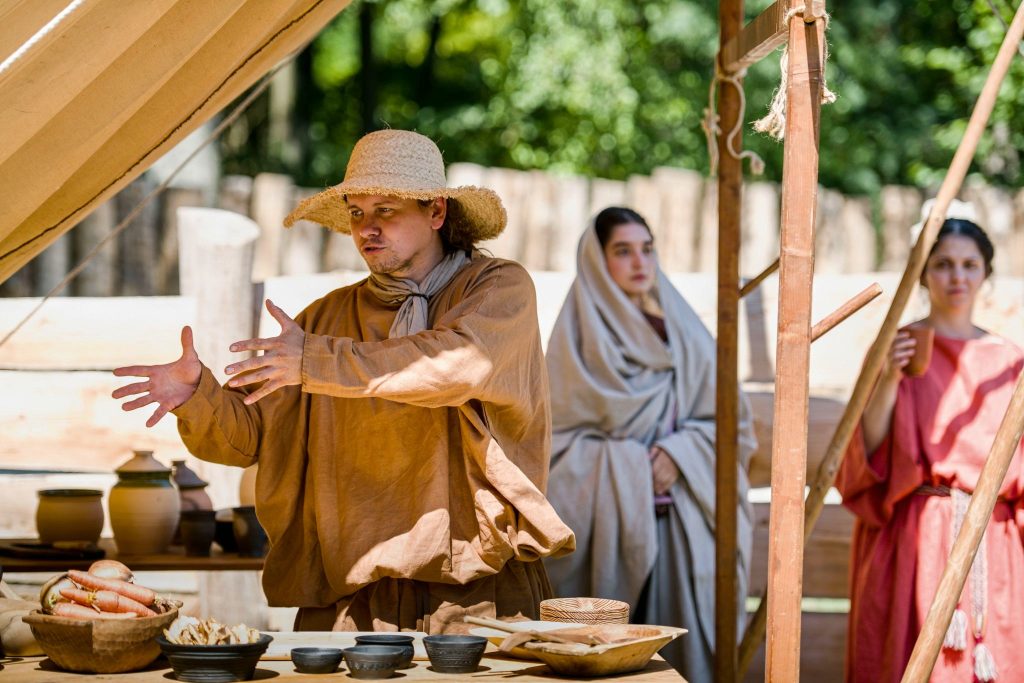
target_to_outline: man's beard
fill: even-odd
[[[372,262],[364,257],[364,260],[372,274],[391,274],[398,271],[408,270],[412,263],[411,259],[403,259],[399,256],[393,253],[383,254]]]

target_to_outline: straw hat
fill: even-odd
[[[379,195],[415,199],[429,199],[444,197],[448,199],[447,223],[454,236],[464,235],[473,243],[494,238],[506,227],[506,212],[497,194],[491,190],[469,186],[448,189],[441,152],[435,143],[423,135],[410,131],[388,129],[367,134],[355,144],[343,182],[303,201],[285,218],[284,225],[289,228],[298,220],[309,220],[341,233],[350,233],[350,217],[344,197],[348,195]]]

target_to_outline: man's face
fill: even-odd
[[[438,230],[443,226],[446,211],[446,199],[436,198],[425,207],[416,200],[377,195],[347,196],[347,206],[350,216],[352,236],[356,246],[371,272],[422,281],[444,254]]]

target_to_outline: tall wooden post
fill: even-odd
[[[717,316],[716,415],[716,557],[715,682],[731,683],[737,679],[737,531],[738,371],[738,350],[739,256],[741,228],[742,161],[729,154],[727,133],[718,136],[718,279]],[[720,44],[724,45],[743,29],[744,0],[722,0],[719,4]],[[719,87],[717,105],[722,131],[732,131],[740,114],[740,93],[734,87]]]
[[[823,62],[824,22],[805,23],[799,14],[790,19],[781,233],[779,312],[771,480],[772,484],[768,587],[768,637],[766,655],[766,681],[799,681],[803,552],[804,489],[806,470],[809,359],[814,236],[818,162],[818,135]],[[804,8],[804,0],[793,0],[789,5],[795,10]]]

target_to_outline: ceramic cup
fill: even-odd
[[[187,556],[209,556],[216,529],[215,510],[185,510],[180,513],[180,526],[182,542]]]
[[[233,508],[234,515],[233,520],[233,527],[239,555],[251,557],[261,557],[266,553],[267,543],[267,535],[257,519],[254,506],[242,506]]]
[[[907,366],[903,368],[904,373],[912,377],[920,377],[926,372],[930,362],[932,352],[934,336],[934,329],[930,327],[913,327],[900,330],[907,333],[916,341],[915,352]]]

